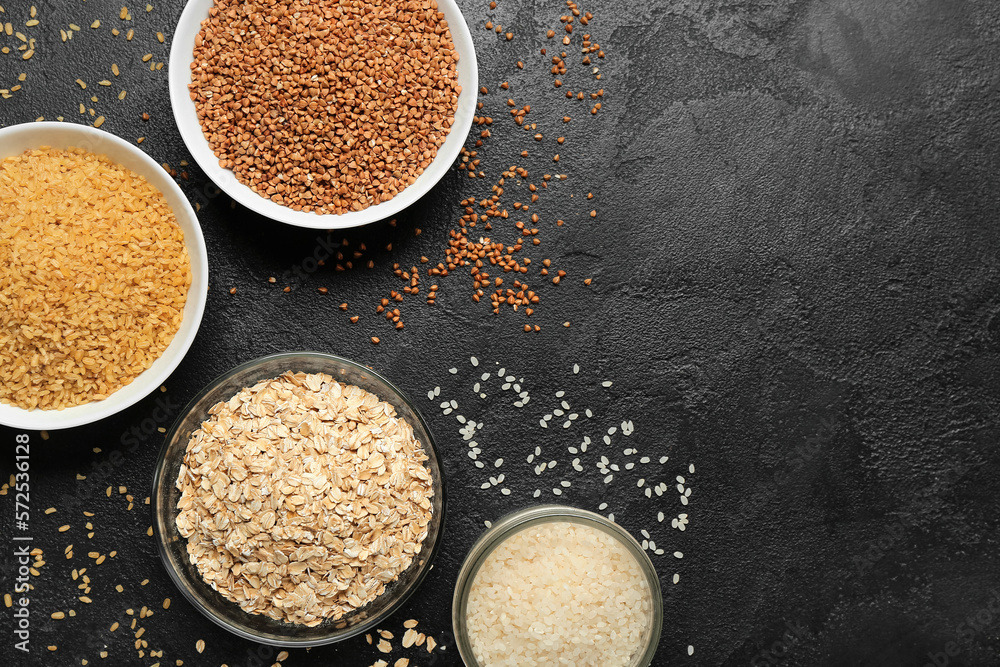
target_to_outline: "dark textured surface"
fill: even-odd
[[[127,439],[130,427],[168,426],[180,406],[211,378],[248,359],[280,350],[314,349],[339,353],[383,370],[415,398],[436,431],[448,474],[450,511],[444,549],[432,574],[405,610],[385,625],[398,634],[404,618],[415,617],[447,647],[433,656],[407,651],[415,665],[459,663],[450,631],[450,595],[460,561],[486,521],[532,502],[531,490],[574,480],[562,501],[593,509],[604,500],[633,535],[646,528],[668,555],[652,557],[664,583],[665,626],[655,665],[1000,665],[1000,583],[997,474],[1000,401],[1000,284],[998,210],[1000,7],[987,0],[703,0],[582,6],[597,16],[588,28],[607,53],[597,85],[571,50],[567,88],[607,91],[598,116],[556,91],[539,48],[566,8],[558,2],[518,4],[505,0],[491,13],[484,1],[461,3],[477,44],[486,113],[497,121],[480,155],[487,180],[470,180],[456,170],[393,227],[383,224],[347,235],[351,245],[366,241],[377,268],[338,273],[330,265],[305,275],[288,295],[267,283],[311,257],[317,235],[259,219],[219,197],[207,201],[197,168],[182,185],[202,209],[212,273],[208,309],[194,348],[168,383],[169,416],[155,411],[158,395],[91,427],[32,437],[32,531],[48,562],[34,582],[32,654],[14,654],[6,629],[0,662],[21,665],[174,665],[270,665],[275,652],[232,638],[197,615],[168,583],[146,530],[149,509],[103,491],[123,484],[141,500],[148,492],[159,435]],[[138,60],[144,52],[164,61],[180,2],[159,2],[151,15],[134,6],[135,40],[111,37],[120,5],[93,1],[39,5],[38,52],[27,64],[14,55],[0,57],[2,88],[25,70],[24,90],[0,104],[3,125],[60,115],[79,123],[76,107],[87,100],[73,81],[109,78],[110,61],[122,65],[126,102],[94,85],[106,130],[135,139],[158,161],[176,165],[187,156],[169,114],[165,71],[152,73]],[[524,316],[472,303],[465,277],[446,277],[435,308],[409,297],[403,305],[406,329],[398,333],[373,313],[374,302],[401,285],[387,267],[438,259],[465,196],[484,197],[502,169],[516,163],[532,173],[567,173],[538,203],[542,244],[527,255],[550,258],[569,275],[558,288],[533,276],[543,300],[532,319],[543,331],[523,334]],[[626,444],[671,461],[648,478],[670,482],[695,462],[689,531],[670,530],[669,518],[682,511],[673,489],[648,501],[636,487],[638,468],[605,487],[593,463],[602,454],[623,465]],[[444,417],[425,393],[437,384],[468,416],[488,423],[478,438],[488,459],[506,455],[508,497],[478,487],[490,473],[472,468],[452,415]],[[524,377],[534,402],[520,411],[494,397],[480,402],[469,392],[480,371],[467,363],[470,353]],[[335,647],[293,652],[286,664],[370,665],[379,655],[360,638]],[[598,414],[565,433],[536,426],[557,388]],[[576,474],[563,448],[624,419],[635,421],[635,436],[593,446]],[[157,610],[143,637],[163,658],[138,657],[127,628],[109,634],[108,625],[144,605]],[[81,604],[68,574],[92,549],[119,555],[98,568],[90,565],[93,604]],[[528,105],[546,140],[538,145],[506,114],[506,96]],[[560,467],[538,479],[523,459],[538,442]],[[6,2],[3,21],[25,22],[28,2]],[[12,531],[12,497],[0,501],[5,545]],[[509,42],[480,27],[488,17],[516,33]],[[69,45],[60,43],[57,30],[72,21],[84,27]],[[93,511],[96,536],[86,539],[81,510]],[[4,592],[12,589],[9,549],[0,576]],[[551,161],[558,133],[567,136],[557,167]],[[51,622],[49,612],[71,608],[76,618]],[[0,429],[5,452],[13,449],[14,431]],[[72,562],[60,554],[74,542]]]

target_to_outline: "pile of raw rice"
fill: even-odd
[[[652,603],[649,587],[636,559],[615,538],[593,527],[561,521],[531,526],[506,539],[484,562],[470,588],[466,614],[466,629],[476,660],[481,667],[522,667],[560,665],[627,667],[646,639]]]
[[[192,276],[182,231],[162,194],[141,176],[102,157],[79,149],[56,150],[45,147],[0,161],[0,325],[0,401],[27,409],[61,409],[105,398],[131,382],[163,353],[179,328]]]

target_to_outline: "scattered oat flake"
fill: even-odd
[[[390,643],[384,639],[382,639],[377,643],[377,648],[380,652],[385,653],[391,653],[392,647]]]

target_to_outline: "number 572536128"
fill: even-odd
[[[18,531],[27,531],[29,526],[30,509],[29,505],[30,499],[30,478],[29,474],[30,462],[29,458],[30,452],[29,436],[25,434],[18,434],[15,438],[15,466],[16,470],[15,477],[15,525]]]

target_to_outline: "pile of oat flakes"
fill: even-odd
[[[359,387],[341,384],[327,374],[286,373],[275,379],[265,380],[212,407],[209,418],[192,434],[177,482],[181,494],[177,524],[191,560],[207,583],[248,612],[309,626],[340,617],[371,602],[410,565],[426,537],[432,513],[433,481],[423,462],[428,459],[408,422],[396,416],[393,406]]]

